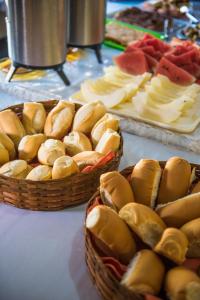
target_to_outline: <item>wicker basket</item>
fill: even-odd
[[[71,176],[71,177],[62,179],[45,181],[33,181],[22,179],[18,179],[0,175],[0,202],[11,204],[19,208],[34,210],[60,210],[69,206],[73,206],[88,201],[97,188],[100,175],[106,172],[118,169],[118,168],[123,151],[123,140],[121,135],[121,142],[119,150],[113,159],[105,165],[94,170],[90,173],[85,174],[81,173]],[[51,100],[47,101],[41,102],[44,106],[47,113],[59,102],[56,100]],[[10,107],[18,116],[21,120],[22,115],[23,104],[18,104]],[[76,104],[76,111],[82,106]]]
[[[144,296],[128,291],[127,289],[120,285],[120,283],[108,268],[104,264],[99,254],[98,255],[98,250],[95,249],[94,244],[92,240],[92,236],[89,231],[85,227],[85,256],[86,262],[88,269],[93,281],[101,295],[103,299],[108,300],[144,300]],[[92,205],[96,198],[100,195],[98,190],[93,196],[88,203],[86,213],[86,217],[88,210]],[[134,166],[131,166],[121,171],[122,175],[127,178],[131,173]],[[197,180],[200,180],[200,166],[195,164],[191,164],[191,166],[196,168],[196,172]],[[160,162],[160,166],[163,168],[166,162]]]

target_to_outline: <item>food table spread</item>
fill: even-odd
[[[101,299],[90,278],[85,262],[83,228],[86,204],[56,212],[38,212],[20,209],[0,203],[0,300],[22,299],[35,300],[60,300],[69,299],[74,300],[78,299],[93,300]],[[198,154],[192,153],[145,138],[123,133],[124,143],[124,154],[121,161],[120,170],[137,162],[142,158],[150,158],[160,160],[166,160],[172,156],[179,156],[184,158],[191,162],[200,163],[200,158]],[[29,100],[30,100],[30,93],[26,95],[24,87],[22,82],[22,87],[15,87],[8,92],[7,88],[1,81],[0,100],[0,108]],[[108,64],[115,51],[104,47],[103,52],[104,60]],[[33,88],[33,100],[35,100],[39,93],[36,93],[38,81]],[[45,97],[45,93],[42,91],[41,99]],[[113,6],[116,11],[118,6]],[[101,73],[101,67],[99,67],[99,72]],[[17,96],[13,96],[15,92]],[[54,95],[55,91],[51,94]]]

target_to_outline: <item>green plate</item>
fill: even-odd
[[[142,27],[136,25],[132,25],[124,22],[109,18],[106,19],[106,24],[108,24],[113,23],[118,24],[124,27],[129,28],[146,33],[148,33],[155,37],[159,39],[164,40],[164,36],[163,34],[152,30],[146,29]],[[126,47],[116,42],[109,40],[105,39],[104,41],[104,45],[114,48],[119,50],[124,51]]]

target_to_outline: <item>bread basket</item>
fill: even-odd
[[[161,298],[159,298],[149,295],[150,297],[146,297],[146,298],[142,295],[131,292],[121,285],[120,286],[120,282],[110,269],[106,266],[104,262],[105,257],[103,255],[96,246],[95,240],[88,230],[85,227],[85,257],[87,266],[92,279],[94,283],[102,297],[102,299],[109,300],[148,300],[146,299],[153,300],[167,300],[166,296],[162,294],[163,295],[157,296]],[[88,203],[86,211],[86,218],[89,211],[95,204],[96,199],[99,199],[100,194],[98,190],[92,197]],[[195,182],[200,181],[200,166],[195,164],[191,164],[191,168],[195,167],[196,178]],[[125,177],[128,178],[132,172],[133,166],[121,170],[121,174]],[[166,162],[161,160],[160,165],[163,168]]]
[[[55,210],[59,210],[85,202],[89,199],[96,190],[99,182],[100,175],[106,172],[117,169],[119,165],[123,150],[123,141],[121,135],[121,142],[120,147],[114,158],[106,164],[97,168],[89,173],[79,173],[70,177],[62,179],[43,181],[32,181],[24,179],[18,179],[0,175],[0,202],[2,202],[13,205],[19,208],[34,210],[48,211]],[[47,113],[59,102],[56,99],[42,102]],[[21,120],[22,114],[23,104],[19,104],[9,107],[9,109],[13,110]],[[82,106],[77,104],[76,104],[76,111]]]

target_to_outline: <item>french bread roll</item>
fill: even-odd
[[[192,220],[200,217],[200,193],[195,193],[179,199],[175,201],[168,203],[164,205],[159,205],[156,209],[157,214],[160,216],[167,226],[172,227],[180,228],[182,226],[186,223]]]
[[[16,155],[15,146],[13,142],[5,133],[1,132],[0,133],[0,143],[5,147],[9,154],[9,159],[12,160],[16,157]]]
[[[155,252],[162,255],[166,257],[177,264],[182,264],[186,258],[186,254],[188,247],[188,240],[185,234],[180,230],[176,228],[166,228],[163,233],[161,238],[154,248]]]
[[[135,293],[144,294],[150,294],[157,295],[161,288],[162,282],[164,277],[165,269],[164,265],[159,257],[152,251],[147,249],[142,249],[144,250],[139,251],[132,260],[128,267],[128,271],[122,276],[121,284],[131,291]]]
[[[68,155],[73,156],[81,152],[86,151],[92,151],[92,147],[91,143],[89,139],[86,135],[82,133],[77,131],[72,131],[74,132],[70,132],[68,136],[65,136],[63,141],[66,147],[66,151]]]
[[[132,190],[130,185],[126,178],[116,171],[112,171],[101,175],[100,180],[100,188],[101,198],[104,204],[108,205],[109,206],[115,210],[118,211],[125,205],[130,202],[134,202],[134,198]]]
[[[19,144],[18,149],[18,153],[19,159],[24,159],[22,160],[30,161],[34,159],[37,156],[38,150],[43,142],[46,140],[46,136],[45,135],[40,133],[40,134],[27,135],[22,138]]]
[[[95,165],[104,155],[95,151],[84,151],[79,153],[74,156],[73,157],[74,161],[76,162],[79,167],[80,170],[89,165]]]
[[[171,157],[167,162],[163,171],[159,190],[157,203],[159,204],[163,204],[174,201],[175,200],[185,196],[187,193],[190,185],[191,171],[191,165],[185,160],[179,157]]]
[[[144,205],[137,203],[128,203],[130,204],[126,204],[119,212],[119,215],[128,225],[141,239],[142,241],[153,248],[158,242],[160,239],[164,230],[165,230],[166,226],[160,217],[150,208]]]
[[[46,112],[44,107],[42,103],[32,102],[26,102],[28,103],[24,103],[23,114],[22,113],[23,119],[23,124],[27,134],[35,134],[43,132],[44,126],[46,119]]]
[[[120,144],[120,135],[115,131],[111,129],[107,129],[102,136],[99,141],[95,149],[97,152],[105,154],[105,155],[111,151],[112,151],[116,152],[119,148]]]
[[[197,218],[185,224],[180,228],[183,233],[187,236],[189,243],[189,245],[187,253],[187,257],[198,258],[200,258],[200,218]]]
[[[60,139],[64,137],[70,129],[72,124],[73,119],[75,112],[75,104],[70,102],[64,101],[59,101],[57,105],[51,110],[46,119],[45,125],[44,128],[44,132],[48,137],[53,138]]]
[[[54,163],[52,171],[52,179],[56,179],[63,178],[70,176],[79,172],[79,170],[78,166],[75,161],[71,157],[67,156],[62,156],[58,158],[57,158]]]
[[[135,166],[133,169],[131,176],[131,183],[136,202],[152,207],[156,206],[155,205],[155,201],[157,197],[158,189],[162,172],[158,161],[149,159],[141,159]]]
[[[194,186],[192,189],[191,193],[194,194],[192,193],[196,193],[200,192],[200,181],[198,181]]]
[[[8,162],[9,160],[9,153],[7,149],[6,149],[2,143],[0,143],[0,165],[2,165]]]
[[[65,146],[61,141],[52,139],[48,139],[42,144],[41,145],[38,151],[38,159],[41,164],[52,166],[57,158],[65,155]]]
[[[112,129],[115,131],[117,131],[119,127],[119,119],[117,119],[114,115],[107,113],[94,125],[94,126],[91,132],[91,136],[92,140],[94,146],[96,146],[100,139],[107,129]]]
[[[76,113],[74,118],[73,127],[73,131],[78,131],[82,132],[86,134],[90,133],[93,127],[98,120],[106,113],[106,109],[102,102],[98,101],[94,101],[96,102],[89,103],[82,106]]]
[[[169,299],[170,300],[199,300],[200,298],[200,279],[197,275],[197,274],[190,270],[180,266],[172,269],[168,271],[166,275],[165,282],[165,290]]]
[[[124,263],[127,264],[134,255],[136,250],[135,242],[130,231],[128,227],[120,218],[116,212],[109,207],[102,205],[98,205],[91,210],[87,216],[86,221],[86,228],[97,238],[102,241],[105,245],[109,247],[119,260]],[[113,229],[116,233],[118,234],[113,234]]]
[[[28,175],[27,175],[26,179],[34,181],[43,181],[50,180],[52,177],[52,168],[48,166],[44,165],[40,165],[32,169]]]
[[[12,177],[20,179],[24,179],[32,169],[33,168],[29,165],[28,165],[26,161],[22,160],[15,160],[8,162],[1,167],[0,170],[0,174],[4,175],[5,176]]]
[[[25,130],[20,120],[16,114],[10,109],[6,109],[8,110],[1,111],[0,114],[0,132],[2,132],[8,135],[11,139],[15,145],[15,147],[18,147],[18,145],[21,139],[25,134]]]

